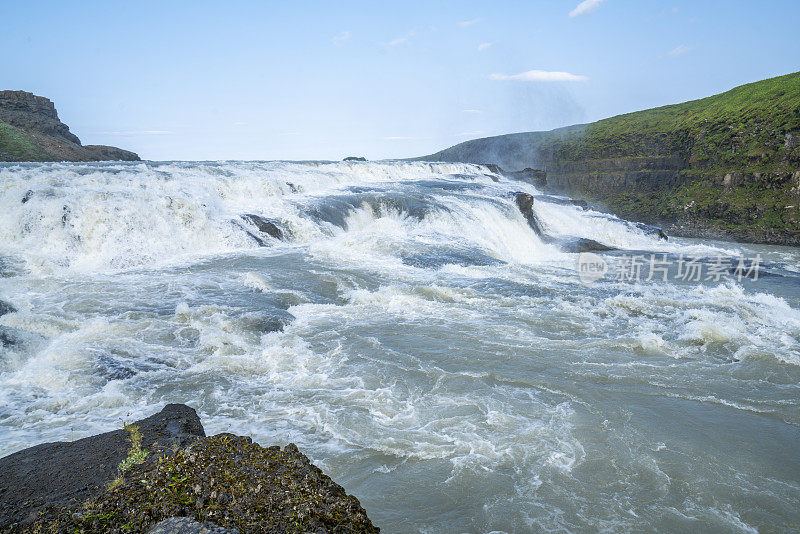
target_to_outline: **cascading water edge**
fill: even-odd
[[[800,254],[796,249],[658,237],[611,215],[553,200],[531,185],[507,179],[480,165],[413,162],[144,162],[0,165],[0,300],[8,306],[0,321],[0,456],[45,441],[77,439],[150,414],[168,402],[186,402],[198,410],[209,432],[236,431],[266,444],[295,442],[364,504],[374,522],[390,532],[691,529],[738,531],[761,525],[799,524],[796,448],[800,435]],[[611,262],[626,254],[711,258],[761,255],[770,267],[759,280],[618,280],[610,277],[585,285],[576,274],[577,254],[560,245],[570,239],[592,240],[613,249],[595,253]],[[515,202],[517,192],[529,193],[546,235],[537,235]]]

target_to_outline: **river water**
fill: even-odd
[[[673,531],[766,532],[800,528],[800,253],[798,249],[671,238],[667,242],[630,223],[541,194],[533,186],[494,175],[488,168],[468,164],[277,162],[74,163],[0,165],[0,301],[10,306],[0,318],[0,456],[42,442],[74,439],[116,428],[160,410],[165,403],[182,402],[196,408],[209,434],[225,431],[249,435],[264,445],[294,443],[360,501],[383,532]],[[564,241],[586,237],[614,248],[589,259],[612,267],[596,281],[581,279],[579,254],[565,251]],[[534,212],[550,238],[537,236],[515,205],[514,192],[534,194]],[[261,231],[250,214],[268,218],[284,235],[279,240]],[[641,277],[623,267],[631,257],[642,260]],[[685,276],[687,259],[704,270],[697,279]],[[652,277],[653,257],[670,268]],[[744,257],[749,277],[734,268]]]

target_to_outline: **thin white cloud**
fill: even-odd
[[[389,141],[399,141],[415,139],[413,137],[401,136],[387,136],[389,137],[385,137],[382,139]]]
[[[483,51],[491,47],[493,43],[487,42],[486,43],[482,43],[478,45],[477,49],[479,50],[477,51]]]
[[[393,47],[401,45],[408,43],[411,38],[417,33],[413,29],[406,34],[402,36],[385,43],[381,43],[385,46],[389,47]]]
[[[569,17],[572,18],[582,15],[589,14],[597,10],[597,9],[604,0],[583,0],[569,13]]]
[[[482,110],[476,109],[466,109],[462,110],[463,113],[472,114],[478,114],[482,113]]]
[[[332,38],[332,41],[335,45],[340,46],[350,39],[352,35],[349,31],[343,31]]]
[[[505,80],[531,82],[579,82],[588,80],[587,76],[571,74],[567,72],[534,70],[512,75],[500,74],[491,74],[489,79],[496,80]]]
[[[681,44],[666,54],[671,57],[679,57],[687,54],[693,50],[693,47]]]
[[[130,131],[110,131],[100,132],[101,135],[118,136],[149,136],[166,135],[170,135],[174,132],[163,130],[132,130]]]
[[[467,131],[456,134],[457,137],[472,137],[483,134],[485,132],[481,131]]]
[[[473,20],[469,20],[458,22],[457,24],[458,26],[463,28],[471,26],[481,21],[481,19],[471,19]]]

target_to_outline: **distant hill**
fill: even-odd
[[[81,145],[79,138],[70,131],[68,126],[60,121],[53,103],[49,99],[23,91],[0,91],[0,161],[91,161],[118,160],[135,161],[140,159],[138,155],[132,152],[113,147],[101,145]]]
[[[531,168],[547,170],[547,188],[585,198],[624,217],[667,226],[674,233],[690,236],[718,237],[749,241],[800,245],[800,72],[740,86],[721,94],[698,100],[620,115],[589,124],[572,126],[551,131],[511,134],[468,141],[419,159],[431,161],[454,161],[497,164],[508,170]]]

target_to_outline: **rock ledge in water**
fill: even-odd
[[[357,499],[349,495],[314,465],[292,443],[284,447],[261,447],[249,438],[227,434],[206,437],[194,410],[184,405],[168,405],[162,412],[120,430],[68,443],[45,444],[18,452],[0,460],[0,532],[140,532],[214,532],[213,528],[234,529],[240,533],[327,532],[377,533],[379,529],[373,526]],[[198,523],[172,521],[164,524],[164,520],[182,516]],[[174,530],[156,530],[167,526]]]

